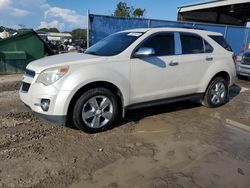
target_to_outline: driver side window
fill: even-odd
[[[149,48],[153,48],[155,51],[155,55],[153,56],[163,56],[174,55],[175,53],[175,48],[174,43],[175,45],[174,38],[174,34],[168,33],[166,34],[158,34],[150,38],[144,43],[142,44],[141,48],[144,47]]]

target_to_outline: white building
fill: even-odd
[[[202,22],[220,24],[232,25],[245,26],[250,20],[250,0],[213,0],[211,1],[203,1],[203,2],[186,5],[181,5],[183,6],[178,7],[178,19],[179,21]]]
[[[37,31],[37,34],[42,38],[45,40],[46,39],[50,41],[54,41],[63,42],[67,40],[70,41],[72,40],[72,35],[69,33],[59,33],[47,32],[49,33],[45,32]]]

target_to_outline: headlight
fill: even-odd
[[[68,72],[69,68],[69,67],[65,66],[67,67],[60,67],[47,69],[42,72],[41,72],[36,81],[36,83],[41,83],[47,86],[52,84],[59,80],[61,78]]]

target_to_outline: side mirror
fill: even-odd
[[[150,56],[155,55],[155,50],[153,48],[141,47],[143,48],[139,48],[137,51],[136,53],[135,51],[134,57],[138,57],[138,58],[142,57],[146,57]]]

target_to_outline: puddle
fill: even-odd
[[[159,118],[153,117],[149,117],[151,118],[146,118],[142,120],[137,124],[136,125],[135,129],[135,133],[138,134],[162,133],[173,133],[176,129],[174,126],[167,122],[167,120],[163,120]]]

